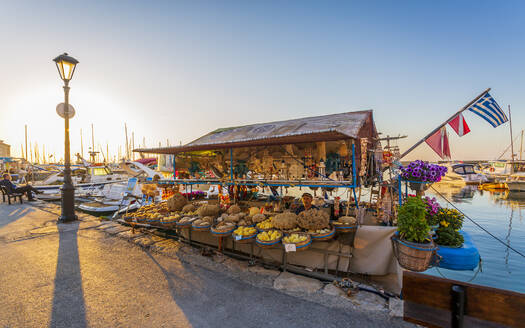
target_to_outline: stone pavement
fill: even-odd
[[[195,250],[176,242],[145,234],[131,232],[129,228],[82,214],[78,222],[67,224],[55,224],[60,210],[54,205],[43,203],[32,204],[0,205],[0,327],[242,327],[400,327],[412,327],[398,318],[389,317],[386,305],[381,305],[382,311],[361,311],[355,301],[345,301],[331,288],[316,288],[304,294],[300,291],[300,282],[292,282],[298,291],[289,290],[284,293],[273,288],[275,284],[286,287],[285,279],[294,279],[289,276],[258,267],[248,267],[241,262],[221,256],[206,258],[199,255]],[[327,304],[327,299],[335,304]]]

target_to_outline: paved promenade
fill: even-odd
[[[56,225],[58,211],[56,207],[43,204],[0,205],[0,327],[226,327],[380,327],[407,326],[401,320],[365,314],[326,306],[282,293],[271,288],[255,286],[219,272],[214,272],[178,259],[151,252],[110,234],[101,229],[104,223],[95,218],[80,214],[80,222]]]

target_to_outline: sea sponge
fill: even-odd
[[[236,224],[239,226],[248,226],[253,225],[253,223],[251,219],[247,217],[246,217],[242,219]]]
[[[341,223],[341,224],[350,225],[356,225],[357,223],[357,219],[355,217],[347,216],[342,216],[344,217],[340,217],[337,221]]]
[[[213,224],[214,218],[211,216],[205,216],[207,217],[203,217],[201,220],[206,222],[210,224],[210,225]]]
[[[231,222],[236,223],[238,222],[246,216],[246,214],[241,212],[242,213],[233,214],[225,216],[222,216],[222,217],[225,222]]]
[[[259,213],[254,215],[251,217],[251,219],[253,222],[254,223],[258,223],[263,221],[266,220],[266,216],[263,214]]]
[[[256,207],[250,207],[249,210],[249,215],[252,216],[253,216],[260,213],[260,209]]]
[[[233,205],[229,207],[227,211],[228,214],[236,214],[241,212],[241,208],[237,205]]]
[[[197,209],[196,208],[193,204],[189,204],[185,205],[182,209],[183,214],[184,213],[193,212]]]
[[[301,212],[298,216],[298,224],[301,228],[311,230],[317,230],[329,227],[329,216],[326,212],[312,208],[308,210]]]
[[[220,210],[219,206],[215,205],[203,205],[197,209],[197,213],[200,217],[211,216],[215,218],[216,217],[217,217],[220,211]]]
[[[181,194],[180,193],[176,193],[171,197],[167,200],[167,205],[169,210],[172,211],[181,211],[184,206],[188,203],[187,199]]]
[[[294,213],[289,212],[285,212],[277,215],[272,218],[272,223],[275,228],[280,229],[286,230],[293,229],[297,226],[297,215]]]

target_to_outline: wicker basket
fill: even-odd
[[[223,229],[216,229],[215,225],[210,228],[211,233],[217,237],[226,237],[230,236],[235,229],[235,226],[231,227],[233,228]]]
[[[172,228],[176,227],[177,223],[177,221],[175,220],[162,220],[161,223],[163,227],[168,228]]]
[[[308,238],[304,241],[296,243],[294,243],[296,248],[296,252],[301,251],[307,250],[310,246],[312,243],[312,239],[310,235],[306,233],[300,233],[298,234],[303,235],[307,237]],[[284,239],[283,242],[283,248],[284,246]]]
[[[144,217],[139,216],[135,218],[136,222],[139,223],[146,223],[146,218]]]
[[[314,233],[310,234],[311,237],[313,241],[327,241],[332,239],[333,238],[334,238],[336,230],[335,229],[332,225],[331,228],[331,230],[329,232],[320,234]]]
[[[234,233],[232,233],[232,236],[233,240],[237,243],[243,244],[247,244],[252,243],[255,238],[257,234],[257,232],[253,234],[248,236],[243,236],[237,235]]]
[[[426,244],[414,243],[399,239],[399,235],[397,233],[391,237],[394,253],[401,267],[411,271],[420,272],[427,270],[431,265],[432,258],[437,248],[433,242],[427,243]]]
[[[205,232],[210,230],[211,225],[210,224],[203,226],[197,226],[192,223],[191,228],[192,226],[192,230],[197,231]]]
[[[187,229],[191,228],[192,224],[192,222],[195,220],[192,220],[182,223],[179,221],[176,223],[176,227],[180,229]]]
[[[356,234],[358,227],[358,225],[334,225],[337,235],[337,239],[341,244],[348,245],[353,247]]]
[[[162,226],[162,218],[157,218],[155,219],[148,219],[144,222],[152,226]]]
[[[256,244],[258,247],[265,248],[271,248],[280,243],[282,238],[282,234],[281,232],[281,237],[275,240],[267,241],[263,241],[258,238],[258,236],[255,238]]]

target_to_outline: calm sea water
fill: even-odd
[[[480,191],[475,187],[468,186],[463,188],[438,187],[438,191],[449,199],[452,203],[466,214],[493,234],[521,252],[525,254],[525,193],[492,192]],[[525,259],[506,247],[465,218],[463,229],[469,233],[479,251],[482,261],[482,271],[474,275],[476,271],[456,271],[432,268],[424,273],[462,281],[525,293]],[[451,207],[431,189],[425,195],[434,196],[443,207]]]

